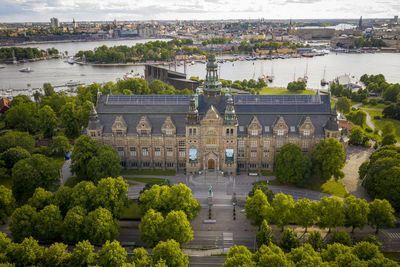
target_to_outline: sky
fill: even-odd
[[[0,0],[0,22],[48,22],[51,17],[57,17],[62,22],[70,22],[74,17],[76,21],[134,20],[180,20],[233,19],[258,19],[262,18],[269,19],[320,19],[343,18],[358,18],[362,16],[366,18],[391,18],[395,15],[400,14],[400,0]]]

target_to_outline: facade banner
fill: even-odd
[[[226,164],[230,164],[234,163],[234,149],[226,149],[225,154],[225,162]]]
[[[189,163],[197,163],[198,158],[197,155],[197,148],[189,148]]]

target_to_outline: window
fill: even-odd
[[[238,156],[239,158],[243,158],[244,156],[244,149],[238,149]]]
[[[215,137],[207,137],[206,140],[206,144],[209,145],[216,145],[217,143],[217,138]]]
[[[118,149],[118,154],[121,158],[122,157],[124,156],[124,151],[123,147],[118,147],[117,151]]]
[[[229,129],[226,129],[226,135],[229,135],[229,131],[230,133]]]
[[[98,136],[101,136],[101,134],[102,133],[98,132]]]
[[[283,136],[284,134],[284,130],[278,130],[277,133],[278,136]]]
[[[267,158],[269,157],[269,152],[268,151],[264,151],[263,154],[264,157]]]
[[[122,130],[116,130],[116,135],[118,136],[122,136],[123,134]]]
[[[256,136],[258,135],[258,130],[252,130],[251,133],[251,135]]]
[[[172,147],[167,147],[166,149],[167,153],[166,153],[168,157],[174,156],[173,155],[173,151]]]
[[[295,132],[295,126],[291,126],[290,129],[291,132]]]
[[[150,162],[142,162],[142,166],[145,167],[150,167]]]
[[[245,168],[245,164],[243,163],[238,163],[238,168],[240,169],[244,169]]]
[[[172,135],[172,129],[166,129],[166,135]]]
[[[294,140],[290,140],[289,143],[294,144],[296,144],[296,141]]]
[[[268,126],[264,126],[264,130],[265,132],[269,132],[270,131],[270,127]]]
[[[130,147],[130,156],[132,157],[136,157],[136,148],[134,147]]]
[[[196,135],[197,133],[196,128],[193,128],[193,135]]]
[[[267,163],[263,163],[262,166],[263,169],[265,169],[269,168],[269,164]]]
[[[179,140],[178,143],[179,146],[184,147],[185,147],[186,142],[184,141],[186,140]]]
[[[95,132],[91,132],[91,136],[94,137],[96,136]]]
[[[167,164],[166,162],[166,167],[170,168],[174,167],[174,163],[168,162]]]
[[[303,149],[307,149],[308,147],[308,142],[307,141],[303,141],[302,143],[302,147]]]
[[[162,167],[162,163],[160,162],[154,162],[154,167],[161,168]]]
[[[281,141],[277,141],[277,148],[281,148],[283,146],[283,142]]]
[[[147,135],[147,131],[145,130],[141,130],[141,135]]]
[[[245,141],[242,140],[238,141],[238,147],[244,147],[244,142]]]
[[[271,141],[268,140],[264,141],[264,146],[265,148],[269,148],[270,146],[270,142]]]
[[[244,126],[239,126],[239,131],[242,132],[244,131]]]
[[[256,140],[252,140],[251,143],[251,147],[257,147],[257,141]]]
[[[179,157],[185,157],[186,153],[185,155],[185,148],[179,148]]]
[[[231,135],[233,135],[234,131],[235,130],[231,129],[230,130]]]
[[[148,148],[142,148],[142,156],[148,156],[149,154]]]
[[[189,136],[193,135],[192,134],[192,128],[189,128]]]
[[[252,158],[256,158],[257,156],[257,151],[253,150],[254,151],[251,151],[250,155]]]
[[[253,163],[250,163],[249,165],[249,169],[252,170],[256,170],[257,168],[257,164]]]
[[[161,156],[161,151],[160,147],[156,147],[155,149],[154,147],[154,156],[158,157]]]
[[[310,136],[310,131],[308,130],[304,130],[303,135],[306,136]]]

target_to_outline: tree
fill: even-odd
[[[60,236],[61,232],[62,222],[62,217],[60,211],[58,207],[54,205],[48,205],[41,210],[38,214],[35,229],[40,239],[45,240],[53,240]]]
[[[335,243],[333,244],[329,244],[327,245],[327,249],[324,249],[321,253],[321,255],[324,261],[327,262],[336,262],[336,260],[339,256],[344,255],[348,257],[352,254],[352,248],[339,243]]]
[[[21,147],[17,146],[18,147],[14,147],[10,148],[4,152],[0,155],[0,160],[4,161],[6,169],[11,169],[15,164],[16,163],[21,160],[24,159],[31,157],[31,154],[25,149]]]
[[[2,185],[0,185],[0,221],[2,224],[7,222],[8,218],[12,213],[16,207],[16,203],[14,198],[12,194],[12,190]]]
[[[96,255],[94,251],[94,247],[89,241],[85,240],[85,241],[78,242],[72,252],[70,260],[71,266],[91,266],[96,264]]]
[[[271,227],[269,226],[267,221],[265,220],[264,219],[260,227],[260,228],[257,233],[256,238],[257,246],[260,247],[263,245],[267,245],[268,246],[271,244],[272,240],[274,237]]]
[[[73,187],[71,198],[71,202],[70,207],[76,206],[80,206],[84,208],[89,211],[93,210],[95,207],[96,200],[95,199],[96,189],[97,189],[93,182],[82,181]]]
[[[12,221],[10,224],[10,228],[14,241],[18,242],[22,241],[26,237],[34,235],[35,231],[35,225],[37,218],[38,214],[34,208],[28,205],[25,205],[20,208],[18,208],[13,212],[12,217]]]
[[[299,200],[294,204],[294,208],[293,210],[295,222],[305,228],[305,232],[307,232],[307,228],[314,225],[318,221],[317,210],[317,203],[304,198]]]
[[[293,82],[289,82],[287,86],[287,88],[289,91],[293,91],[306,90],[306,86],[305,82],[299,81],[295,81]]]
[[[118,226],[117,221],[113,219],[111,212],[106,209],[100,207],[95,210],[91,212],[90,211],[85,219],[84,233],[87,237],[92,243],[97,244],[103,243],[107,240],[113,239],[118,233]]]
[[[343,202],[342,200],[336,197],[322,197],[317,207],[317,213],[319,217],[319,221],[318,221],[317,225],[322,228],[328,228],[330,234],[331,229],[339,226],[343,226],[345,222],[345,216]]]
[[[88,172],[87,167],[90,160],[96,155],[97,147],[97,142],[93,140],[88,135],[81,135],[76,141],[72,152],[71,159],[71,168],[72,172],[76,174],[78,178],[84,179],[88,177]]]
[[[85,239],[85,231],[84,233],[85,225],[85,221],[87,213],[86,209],[83,208],[79,206],[75,206],[67,212],[63,222],[62,230],[63,228],[62,235],[63,239],[69,242],[77,242]]]
[[[343,113],[343,114],[347,114],[350,110],[351,106],[351,101],[346,97],[340,97],[337,102],[336,104],[337,110]]]
[[[251,267],[256,266],[255,262],[253,260],[253,254],[244,246],[237,246],[235,245],[234,247],[230,249],[227,255],[227,259],[223,265],[223,267],[231,267],[242,266]]]
[[[13,184],[12,188],[16,198],[19,202],[27,199],[31,197],[37,187],[41,187],[47,190],[49,189],[53,189],[60,183],[59,176],[59,172],[58,165],[51,159],[39,154],[34,154],[32,157],[21,160],[16,163],[12,169],[12,176]]]
[[[39,110],[39,128],[42,131],[45,138],[52,138],[54,135],[54,131],[57,126],[57,118],[56,114],[50,106],[46,105]]]
[[[51,148],[53,153],[58,156],[64,156],[69,152],[71,148],[71,144],[69,142],[68,138],[67,138],[64,136],[58,136],[54,138],[53,137],[53,142]]]
[[[45,96],[53,96],[55,93],[54,87],[49,83],[44,83],[43,86],[43,88]]]
[[[32,101],[28,103],[21,103],[17,105],[12,105],[11,108],[7,111],[5,121],[7,126],[10,128],[16,129],[20,131],[26,131],[30,133],[35,133],[37,126],[37,114],[35,105]]]
[[[46,206],[51,204],[53,199],[53,193],[49,191],[47,191],[42,188],[39,187],[35,189],[35,191],[32,197],[28,200],[28,204],[33,207],[37,209],[37,210],[41,210]]]
[[[280,227],[281,227],[281,231],[283,231],[285,226],[289,224],[292,221],[293,215],[294,204],[293,199],[291,195],[286,195],[282,193],[276,194],[271,204],[271,206],[273,209],[272,220],[270,221]]]
[[[314,172],[318,175],[324,180],[329,180],[333,175],[335,179],[343,178],[345,173],[341,170],[344,166],[345,159],[345,155],[343,146],[340,142],[333,138],[329,138],[325,141],[323,140],[314,145],[312,152],[312,157]]]
[[[61,127],[64,128],[65,135],[69,138],[75,138],[79,136],[81,132],[78,114],[76,110],[76,106],[73,102],[69,102],[62,106],[62,107],[60,111],[60,115]]]
[[[153,259],[155,264],[157,264],[160,260],[164,260],[166,265],[166,266],[170,266],[183,267],[188,266],[189,262],[187,254],[183,254],[178,243],[174,240],[167,240],[166,242],[160,241],[157,245],[153,250]]]
[[[338,243],[348,246],[350,246],[354,243],[353,242],[350,236],[347,232],[343,231],[333,231],[330,236],[330,238],[328,242],[329,244]]]
[[[34,138],[27,133],[26,132],[22,132],[10,131],[0,137],[0,152],[3,152],[10,148],[18,146],[22,148],[27,150],[28,152],[32,152],[34,148],[35,144]]]
[[[307,244],[304,245],[297,248],[292,249],[287,255],[287,258],[290,263],[294,263],[294,266],[327,266],[329,265],[324,265],[321,257],[319,253],[315,252],[311,245]]]
[[[260,247],[258,251],[255,253],[254,258],[257,264],[257,266],[270,267],[280,266],[284,267],[289,266],[285,255],[281,248],[271,243],[269,246],[264,245]]]
[[[183,211],[171,211],[166,217],[163,224],[162,228],[165,239],[173,239],[180,244],[186,244],[192,240],[193,240],[193,232],[189,222],[186,215]]]
[[[147,247],[154,247],[161,238],[163,229],[161,228],[164,224],[164,219],[161,213],[157,212],[152,209],[151,209],[146,212],[146,214],[142,217],[140,225],[139,223],[140,240],[145,243]]]
[[[368,223],[371,227],[375,227],[376,231],[377,234],[380,228],[387,226],[392,228],[396,220],[394,216],[394,210],[390,204],[386,199],[381,200],[379,199],[374,199],[373,201],[369,203]]]
[[[148,255],[147,251],[143,248],[137,248],[133,250],[133,254],[132,261],[135,265],[135,266],[142,267],[151,267],[152,265],[152,260],[151,256]]]
[[[361,110],[356,110],[354,111],[350,111],[346,116],[350,121],[357,125],[361,127],[366,123],[366,118],[367,116],[365,112]]]
[[[259,189],[256,189],[253,197],[249,197],[246,199],[245,206],[246,215],[247,219],[251,220],[254,225],[260,225],[265,218],[267,218],[270,212],[270,206],[267,198],[263,192]]]
[[[255,183],[252,188],[252,189],[247,196],[252,197],[254,196],[254,192],[258,189],[262,191],[267,197],[269,203],[271,203],[274,197],[274,194],[270,188],[266,185],[262,183]]]
[[[127,255],[127,254],[126,250],[122,247],[118,241],[114,240],[113,242],[108,241],[103,245],[101,250],[98,252],[99,262],[101,266],[105,266],[116,267],[123,266],[126,261]]]
[[[397,142],[396,137],[392,132],[391,134],[387,134],[383,136],[382,140],[382,144],[383,146],[388,145],[393,145]]]
[[[345,217],[345,226],[351,226],[352,228],[352,233],[354,233],[354,228],[358,228],[362,229],[368,222],[368,218],[369,208],[367,201],[364,199],[356,198],[356,197],[349,195],[351,196],[346,197],[344,201],[345,205],[344,207]]]
[[[276,177],[280,182],[287,183],[292,183],[298,185],[303,185],[307,183],[311,175],[311,166],[312,164],[310,159],[302,153],[301,148],[294,144],[289,143],[285,145],[281,148],[279,153],[277,154],[275,163]]]
[[[96,155],[90,159],[87,165],[87,179],[96,183],[101,179],[107,177],[117,177],[121,170],[120,158],[117,151],[113,147],[109,145],[104,145],[97,148]]]
[[[364,142],[364,134],[362,129],[358,126],[356,126],[351,130],[350,137],[350,143],[354,145],[362,145]]]
[[[121,215],[122,211],[127,205],[128,197],[127,199],[127,194],[129,191],[129,185],[121,176],[117,178],[111,178],[111,177],[100,180],[97,186],[94,194],[95,204],[109,210],[115,218],[119,219]]]
[[[40,264],[43,257],[44,250],[33,237],[29,237],[24,239],[20,244],[16,243],[12,243],[9,247],[7,251],[7,255],[9,260],[17,266],[36,266]],[[15,236],[13,236],[13,237],[15,241]]]
[[[64,218],[66,214],[69,209],[72,202],[72,195],[73,189],[67,186],[62,186],[54,193],[53,198],[53,204],[59,207],[61,213]]]
[[[291,249],[294,248],[300,247],[300,241],[297,236],[292,229],[289,228],[284,231],[283,234],[281,241],[279,244],[283,251],[288,252],[290,252]]]
[[[324,240],[321,235],[320,232],[316,231],[311,231],[307,239],[306,243],[311,245],[315,251],[320,252],[325,246]]]
[[[360,260],[364,260],[367,261],[377,257],[379,257],[380,253],[378,247],[375,245],[368,242],[362,241],[360,242],[358,242],[353,248],[353,252]]]
[[[43,258],[43,262],[44,266],[65,266],[69,263],[71,255],[67,250],[67,245],[60,243],[54,243],[49,247],[44,249]]]

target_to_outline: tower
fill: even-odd
[[[206,78],[204,84],[203,90],[205,96],[213,97],[218,96],[221,94],[221,90],[222,86],[221,82],[219,80],[217,70],[218,72],[218,66],[216,62],[215,55],[211,53],[208,57],[207,70]]]
[[[228,94],[226,102],[225,110],[224,115],[224,124],[227,125],[236,126],[238,123],[237,117],[235,111],[234,104],[233,100],[232,95]]]
[[[103,127],[99,119],[98,114],[92,102],[91,106],[91,110],[90,112],[88,125],[87,129],[88,135],[90,135],[92,137],[98,137],[101,135],[103,128]]]
[[[187,125],[191,125],[198,124],[199,122],[199,118],[198,113],[195,96],[193,95],[192,95],[190,100],[189,109],[187,114],[186,123]]]
[[[362,30],[363,25],[362,24],[363,20],[362,22],[362,16],[360,16],[359,23],[359,29]]]

